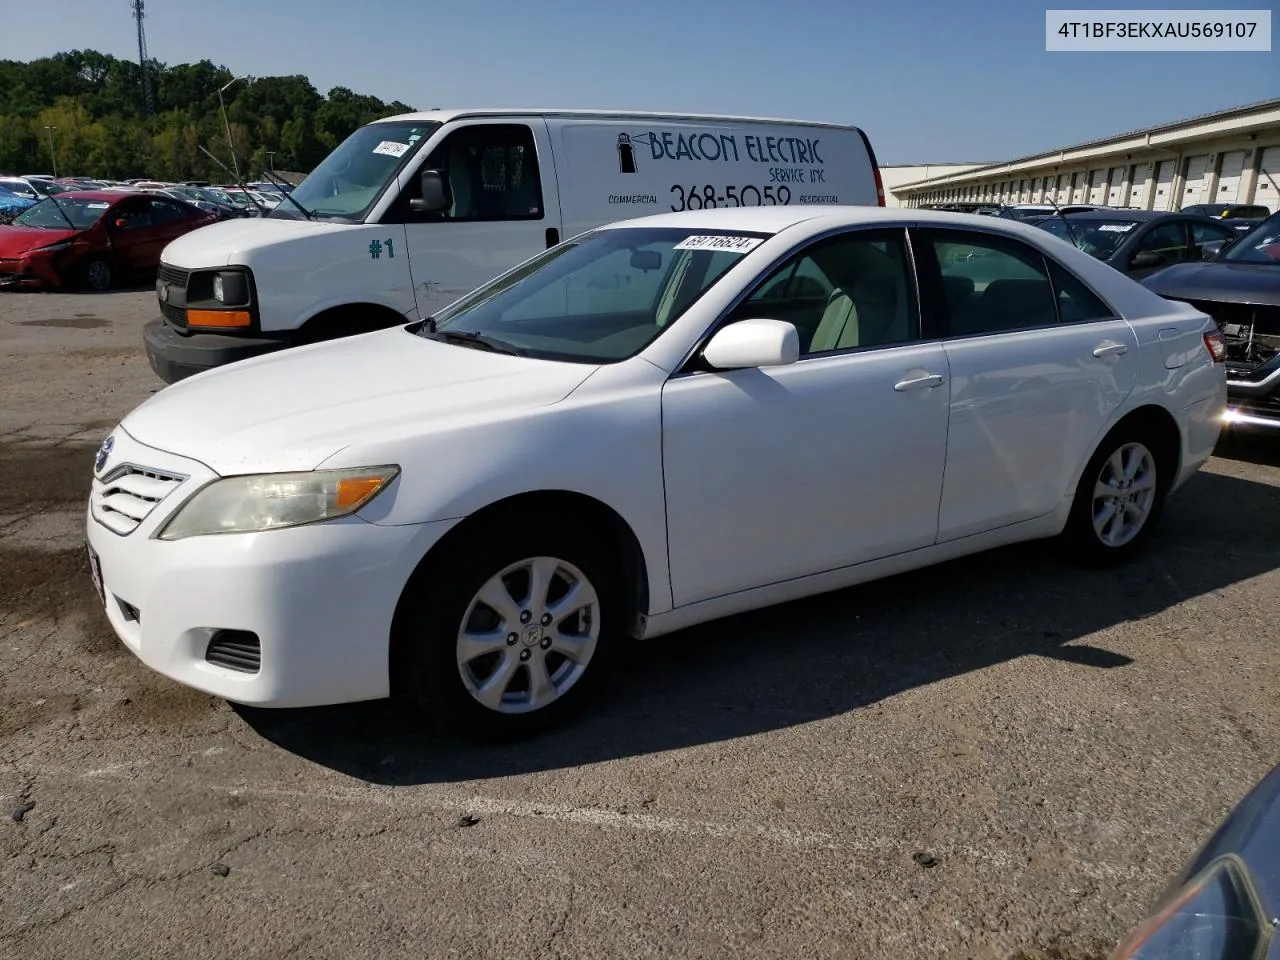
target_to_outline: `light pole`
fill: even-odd
[[[55,179],[57,175],[56,152],[54,142],[53,131],[57,129],[56,126],[44,125],[43,129],[48,131],[51,153],[51,157],[53,169],[53,175]]]
[[[267,151],[266,155],[268,159],[268,169],[274,174],[274,165],[273,160],[275,151]]]
[[[222,93],[235,83],[241,80],[252,82],[252,78],[247,75],[234,78],[224,85],[218,91],[222,115],[226,132],[228,146],[231,152],[236,179],[239,180],[238,161],[233,142],[228,118]]]

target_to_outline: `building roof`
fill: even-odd
[[[927,184],[939,184],[970,180],[1001,172],[1012,172],[1020,168],[1042,167],[1050,163],[1066,164],[1090,157],[1157,146],[1176,138],[1176,134],[1198,126],[1204,126],[1257,115],[1257,126],[1263,127],[1280,121],[1280,99],[1269,99],[1149,127],[1112,135],[1066,147],[981,166],[959,173],[899,185],[894,189],[901,191]],[[1267,118],[1268,113],[1276,115]]]

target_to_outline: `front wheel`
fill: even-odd
[[[1109,437],[1094,454],[1081,477],[1064,536],[1077,559],[1093,565],[1104,565],[1125,561],[1138,551],[1157,525],[1161,516],[1170,478],[1163,476],[1160,460],[1142,432],[1121,430]]]
[[[89,290],[96,292],[103,292],[111,288],[113,277],[113,273],[110,265],[106,259],[95,257],[84,262],[79,269],[79,277],[82,285]]]
[[[463,736],[483,740],[504,740],[538,733],[574,711],[602,679],[614,656],[624,620],[618,576],[603,542],[583,529],[540,521],[493,526],[471,532],[449,555],[426,567],[408,588],[412,592],[398,642],[410,645],[410,689],[414,699],[436,724]]]

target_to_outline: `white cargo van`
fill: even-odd
[[[658,114],[561,111],[438,110],[386,118],[355,131],[267,216],[212,224],[172,242],[163,252],[156,288],[162,317],[147,325],[144,338],[151,366],[166,383],[256,354],[408,322],[431,314],[543,249],[604,223],[660,212],[717,207],[814,204],[884,205],[883,189],[871,144],[858,127],[798,121]]]

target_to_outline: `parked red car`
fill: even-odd
[[[109,289],[114,283],[156,274],[162,249],[174,238],[216,221],[218,217],[177,199],[137,193],[105,191],[71,191],[43,199],[19,215],[10,226],[0,226],[0,288],[53,288],[79,286],[98,291]]]

